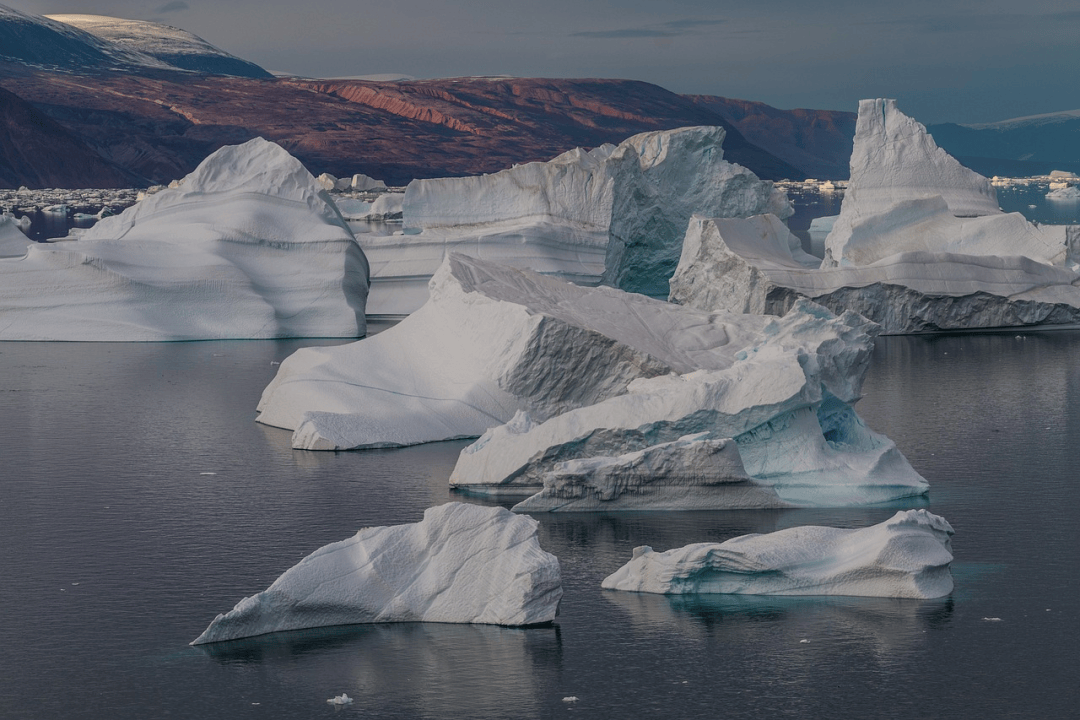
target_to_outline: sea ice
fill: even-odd
[[[340,214],[301,163],[275,144],[257,138],[239,146],[224,147],[207,158],[178,187],[159,191],[116,216],[104,219],[74,239],[32,246],[25,257],[0,260],[0,340],[149,341],[224,338],[323,337],[354,337],[365,334],[364,308],[368,285],[366,258]]]
[[[536,521],[499,508],[456,503],[426,509],[421,523],[361,529],[354,537],[318,549],[279,577],[267,590],[240,601],[230,613],[219,615],[192,644],[203,644],[289,630],[359,623],[416,622],[470,623],[523,626],[552,622],[562,594],[559,560],[539,547]]]
[[[1074,185],[1056,189],[1047,193],[1046,197],[1048,200],[1061,202],[1062,201],[1070,202],[1080,200],[1080,186]]]
[[[764,595],[834,595],[931,599],[948,595],[954,587],[949,565],[953,559],[950,538],[954,531],[947,521],[924,510],[900,511],[884,523],[861,529],[843,529],[815,526],[800,526],[771,533],[745,535],[720,543],[701,543],[659,553],[646,546],[635,548],[632,560],[604,580],[601,586],[607,589],[664,594],[730,593]]]

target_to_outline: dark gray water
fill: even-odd
[[[678,599],[601,591],[598,584],[642,543],[661,549],[810,523],[854,527],[882,521],[896,508],[541,517],[541,544],[561,559],[566,594],[555,627],[528,630],[422,624],[342,628],[286,634],[197,649],[188,646],[214,616],[265,587],[306,553],[366,526],[417,521],[426,507],[453,499],[445,483],[463,442],[363,453],[314,453],[291,450],[288,433],[254,424],[254,405],[280,359],[307,342],[222,342],[155,344],[0,343],[0,718],[529,718],[533,717],[666,718],[980,718],[1070,717],[1080,697],[1075,675],[1080,657],[1080,568],[1077,564],[1080,438],[1080,332],[885,338],[879,342],[860,411],[871,425],[891,436],[931,483],[929,508],[954,524],[956,592],[942,600],[712,598]],[[356,701],[339,711],[325,701],[344,692]]]

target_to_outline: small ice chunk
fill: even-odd
[[[326,702],[332,705],[345,705],[353,703],[353,699],[344,693],[339,696],[336,696],[332,698],[327,700]]]

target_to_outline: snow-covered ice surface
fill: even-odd
[[[766,534],[745,535],[720,543],[701,543],[659,553],[646,546],[635,548],[632,560],[603,581],[602,586],[607,589],[664,594],[725,593],[767,595],[837,595],[927,599],[945,596],[953,591],[951,537],[954,531],[947,521],[924,510],[901,511],[883,523],[862,529],[840,529],[816,526],[801,526]]]
[[[490,175],[412,181],[403,197],[403,234],[385,237],[365,236],[361,239],[372,266],[372,293],[368,312],[374,315],[403,316],[418,309],[426,298],[426,284],[448,252],[457,251],[593,286],[603,278],[607,284],[654,295],[667,293],[666,282],[677,262],[685,224],[693,211],[716,216],[747,215],[770,211],[786,218],[792,211],[785,194],[742,167],[723,160],[723,127],[693,127],[639,134],[616,146],[603,145],[590,151],[573,149],[547,162],[527,163]],[[371,209],[372,215],[385,214],[378,204]]]
[[[25,257],[0,259],[0,340],[140,341],[298,337],[358,337],[366,332],[364,309],[368,285],[367,260],[338,210],[299,162],[276,144],[257,138],[242,145],[222,148],[207,158],[178,187],[159,191],[114,217],[106,218],[74,239],[31,246]]]
[[[272,77],[269,73],[254,64],[225,52],[192,33],[172,26],[153,22],[87,14],[52,14],[44,17],[79,29],[129,51],[153,58],[175,68],[201,72],[249,77]]]
[[[259,403],[259,422],[294,430],[294,448],[337,450],[405,445],[481,435],[486,429],[510,420],[521,409],[541,419],[621,394],[633,379],[704,368],[715,369],[731,365],[732,357],[716,348],[747,345],[765,319],[735,318],[735,322],[610,288],[591,288],[459,254],[451,254],[430,282],[430,299],[420,310],[388,330],[350,345],[299,350],[283,362]]]
[[[663,477],[650,482],[635,478],[635,464],[675,451],[670,465],[673,486],[697,487],[692,491],[664,488],[659,495],[695,494],[672,501],[659,496],[658,508],[757,507],[764,505],[831,506],[879,503],[924,494],[928,487],[891,441],[867,428],[851,407],[858,398],[877,326],[850,312],[838,318],[817,305],[801,300],[783,319],[751,315],[715,315],[710,322],[731,329],[731,342],[713,347],[714,368],[633,380],[622,394],[536,422],[524,413],[490,430],[462,451],[450,479],[452,487],[483,494],[532,497],[515,509],[529,510],[642,509],[636,494],[657,491],[666,483]],[[683,469],[696,463],[684,436],[700,433],[698,440],[732,439],[744,472],[761,491],[718,493],[715,483],[734,480],[741,474],[731,454],[713,478]],[[669,449],[654,446],[679,441]],[[649,449],[642,457],[632,453]]]
[[[352,538],[320,548],[280,576],[267,590],[240,601],[232,611],[218,616],[192,644],[211,643],[289,630],[361,623],[418,622],[471,623],[522,626],[549,623],[555,618],[562,593],[559,560],[541,549],[537,538],[538,522],[503,509],[455,502],[427,509],[420,523],[362,529]]]
[[[998,209],[992,185],[937,148],[923,126],[902,114],[890,100],[862,100],[852,158],[852,180],[825,244],[825,258],[816,269],[783,224],[772,218],[690,220],[679,266],[671,280],[671,300],[703,309],[782,313],[801,295],[839,312],[850,308],[881,324],[886,334],[1041,324],[1074,324],[1080,321],[1080,227],[1034,225],[1017,213],[1004,214]]]

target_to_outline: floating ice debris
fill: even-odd
[[[954,587],[949,566],[953,558],[950,538],[954,531],[944,519],[921,509],[897,512],[890,520],[867,528],[850,530],[816,526],[801,526],[766,534],[745,535],[720,543],[700,543],[659,553],[646,546],[635,548],[632,560],[604,580],[601,586],[607,589],[666,594],[725,593],[767,595],[835,595],[910,598],[934,598],[948,595]]]
[[[240,601],[230,613],[218,615],[193,645],[260,635],[280,631],[360,623],[417,622],[473,623],[522,626],[546,623],[554,620],[562,594],[559,560],[539,547],[536,521],[496,507],[451,503],[427,509],[421,522],[396,526],[363,528],[352,538],[320,548],[280,576],[267,590]]]
[[[217,474],[216,472],[200,472],[199,474],[202,476],[213,476]]]
[[[1001,618],[997,617],[984,617],[983,620],[989,622],[1001,622],[1002,620]]]
[[[342,695],[333,697],[333,698],[327,700],[326,702],[333,705],[344,705],[353,703],[353,699],[346,694],[344,692]],[[252,704],[258,704],[257,702]]]
[[[800,642],[800,644],[807,644],[811,642],[809,639],[801,639]]]
[[[562,699],[562,701],[568,703],[572,702],[576,702],[580,699],[579,698],[575,696],[567,696]]]

